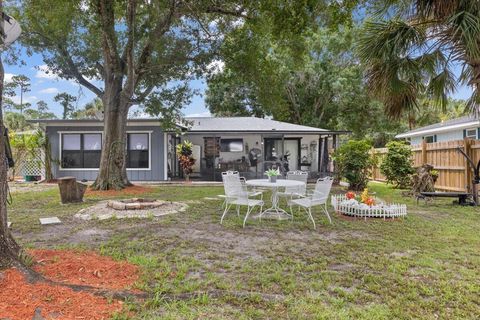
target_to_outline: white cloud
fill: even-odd
[[[219,73],[223,71],[225,65],[224,61],[220,60],[214,60],[207,65],[207,70],[213,74],[215,74]]]
[[[10,82],[12,81],[12,77],[16,75],[15,74],[9,73],[5,73],[4,76],[4,81],[6,82]]]
[[[33,104],[38,98],[35,96],[24,96],[23,99],[23,103],[29,103]],[[11,98],[12,101],[17,104],[20,104],[20,97],[21,96],[17,95]]]
[[[50,94],[55,94],[59,92],[60,91],[56,88],[52,87],[44,89],[43,89],[39,91],[39,93]]]
[[[58,80],[58,76],[55,74],[50,70],[49,69],[47,65],[41,65],[36,68],[37,70],[35,76],[35,78],[46,79],[54,80]]]

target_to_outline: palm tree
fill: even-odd
[[[366,79],[369,91],[383,102],[388,115],[397,118],[404,114],[413,114],[419,106],[419,98],[432,98],[444,111],[447,105],[448,95],[455,91],[458,83],[470,85],[475,90],[465,106],[478,115],[480,108],[480,1],[462,0],[389,0],[372,18],[364,23],[363,30],[357,44],[360,58],[366,69]],[[457,78],[452,70],[453,66],[461,66],[461,73]]]

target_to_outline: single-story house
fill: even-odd
[[[176,145],[187,139],[193,143],[193,157],[197,160],[192,177],[204,180],[221,180],[221,172],[228,170],[236,170],[248,178],[263,177],[264,170],[273,166],[286,170],[308,170],[312,178],[329,174],[334,170],[329,156],[338,143],[338,135],[348,133],[344,131],[334,131],[276,121],[269,119],[250,117],[202,117],[200,118],[185,118],[188,125],[179,127],[182,131],[163,131],[158,119],[129,119],[127,125],[127,173],[131,181],[162,181],[182,178],[175,150]],[[94,180],[97,175],[102,147],[103,121],[94,119],[70,120],[35,120],[45,131],[51,143],[52,159],[59,159],[53,163],[53,173],[54,177],[73,176],[80,180]]]
[[[396,138],[405,139],[413,145],[421,144],[424,139],[428,143],[448,141],[457,140],[461,140],[465,138],[480,139],[480,120],[472,116],[466,116],[445,121],[427,126],[422,127],[397,135]]]

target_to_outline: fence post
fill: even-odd
[[[422,142],[422,165],[425,165],[427,162],[427,144],[425,139],[423,139]]]
[[[468,162],[467,158],[464,157],[465,170],[464,171],[465,178],[466,184],[466,192],[470,192],[471,190],[471,183],[473,178],[472,176],[472,172],[470,167],[470,163]],[[469,157],[471,157],[471,143],[470,139],[466,138],[464,138],[464,146],[463,146],[465,154]]]

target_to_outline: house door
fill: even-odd
[[[299,140],[285,140],[284,143],[284,148],[285,152],[284,153],[287,157],[287,158],[289,165],[289,169],[290,171],[297,170],[299,169],[298,164],[299,166],[299,150],[300,152],[299,145]]]
[[[264,146],[265,162],[266,170],[273,166],[278,167],[282,165],[285,171],[299,170],[300,150],[300,138],[264,138]]]

